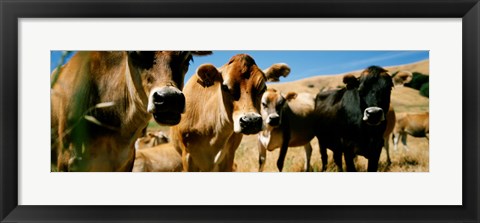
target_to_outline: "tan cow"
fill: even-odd
[[[167,143],[170,141],[168,137],[164,132],[160,131],[156,132],[149,132],[143,137],[137,139],[135,143],[135,149],[140,150],[145,148],[149,148],[162,144]]]
[[[51,103],[52,153],[56,153],[58,159],[52,161],[59,171],[132,171],[135,154],[134,144],[152,116],[159,124],[174,125],[180,121],[181,114],[185,109],[185,99],[181,91],[183,84],[183,79],[193,55],[204,55],[212,52],[159,51],[125,52],[121,51],[81,51],[72,57],[70,61],[57,71],[52,72],[52,79],[58,78],[51,91]]]
[[[407,71],[403,70],[398,72],[394,75],[392,77],[393,81],[395,86],[404,86],[404,84],[409,83],[413,78],[413,74],[409,71]]]
[[[134,166],[132,171],[135,172],[179,172],[183,170],[182,162],[181,151],[177,151],[174,146],[170,143],[165,143],[153,147],[140,149],[136,151],[135,158]]]
[[[182,121],[176,126],[172,127],[171,132],[172,141],[176,148],[182,151],[182,156],[184,163],[184,168],[189,171],[232,171],[235,152],[241,141],[243,134],[257,134],[262,128],[262,119],[259,112],[262,95],[266,89],[265,83],[267,76],[276,74],[277,69],[271,69],[265,74],[256,64],[253,58],[245,54],[240,54],[232,57],[226,64],[219,68],[209,64],[204,64],[199,67],[196,74],[187,82],[184,91],[186,98],[187,111],[182,115]]]
[[[285,157],[288,147],[304,146],[306,156],[305,167],[305,171],[310,171],[310,161],[312,150],[310,142],[314,137],[314,131],[315,117],[313,113],[315,106],[315,100],[314,96],[307,93],[302,93],[298,94],[294,92],[290,92],[284,95],[274,89],[269,89],[263,94],[262,101],[262,106],[261,111],[265,126],[264,130],[258,134],[259,162],[259,172],[263,171],[266,159],[266,151],[272,151],[277,148],[281,148],[279,157],[277,162],[278,171],[282,171]]]
[[[393,135],[394,149],[396,152],[399,138],[401,138],[402,143],[405,149],[408,150],[407,143],[407,134],[416,137],[425,137],[429,140],[429,112],[423,113],[405,113],[399,114],[397,120]]]

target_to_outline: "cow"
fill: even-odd
[[[137,150],[135,156],[135,160],[132,172],[179,172],[183,170],[181,151],[176,150],[172,143],[167,142],[153,147],[145,148]]]
[[[60,171],[132,171],[135,154],[134,143],[152,117],[160,124],[167,125],[174,125],[180,122],[181,114],[185,109],[185,98],[182,92],[184,77],[193,55],[206,55],[212,52],[166,51],[79,51],[64,66],[52,72],[52,79],[56,80],[51,90],[51,109],[52,151],[57,157],[56,167]]]
[[[326,150],[323,148],[331,148],[334,152],[334,160],[340,172],[342,170],[342,153],[344,154],[347,171],[356,171],[354,160],[355,155],[362,155],[368,159],[368,171],[377,171],[379,158],[384,142],[383,138],[386,127],[386,120],[385,115],[389,109],[391,92],[393,85],[392,78],[385,69],[378,66],[370,66],[362,72],[359,79],[352,75],[345,75],[343,81],[347,87],[340,89],[327,91],[318,93],[315,100],[315,112],[317,116],[315,134],[319,142],[321,150]]]
[[[270,75],[277,75],[277,69],[268,69],[268,73],[264,73],[256,64],[254,59],[246,54],[240,54],[233,56],[223,67],[217,68],[211,64],[204,64],[198,67],[196,74],[189,79],[184,88],[187,109],[178,125],[171,128],[171,138],[174,145],[177,149],[182,151],[182,158],[185,171],[232,171],[235,152],[241,141],[243,134],[255,134],[262,130],[263,124],[260,112],[261,96],[267,88],[265,82]]]
[[[411,82],[412,78],[413,80],[413,75],[410,71],[402,70],[393,75],[393,81],[395,86],[404,86],[404,84]]]
[[[399,139],[401,138],[402,143],[405,149],[408,150],[407,143],[407,134],[416,137],[425,137],[429,140],[429,112],[425,112],[423,113],[404,113],[397,115],[399,116],[397,120],[395,128],[392,136],[394,145],[394,149],[396,152]]]
[[[290,74],[291,70],[289,66],[287,64],[283,63],[277,63],[268,68],[262,71],[266,74],[269,74],[269,76],[267,76],[267,82],[279,82],[280,77],[286,77]],[[270,72],[270,70],[274,71],[276,72]]]
[[[160,131],[156,132],[151,132],[147,133],[144,137],[138,138],[135,143],[135,149],[140,150],[145,148],[149,148],[162,144],[170,142],[169,138],[168,137],[164,132]]]
[[[302,93],[298,94],[294,92],[289,92],[284,95],[275,89],[269,88],[263,95],[261,102],[262,102],[261,112],[265,127],[263,131],[258,134],[259,164],[259,172],[263,171],[266,159],[266,151],[272,151],[277,148],[281,148],[279,157],[277,161],[277,169],[282,172],[285,157],[288,147],[304,146],[306,158],[304,171],[310,171],[310,160],[312,149],[310,142],[314,137],[314,129],[315,121],[313,116],[315,99],[313,95],[306,93]]]

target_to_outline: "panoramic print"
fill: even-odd
[[[51,172],[319,172],[429,172],[429,51],[304,51],[206,50],[202,51],[51,51]]]

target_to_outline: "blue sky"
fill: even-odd
[[[291,68],[291,74],[286,78],[280,80],[283,81],[292,81],[313,76],[331,74],[338,74],[355,70],[363,69],[371,65],[388,66],[406,64],[428,59],[429,55],[429,51],[214,51],[213,55],[199,57],[195,57],[186,76],[185,81],[189,79],[195,72],[197,67],[204,63],[211,63],[218,67],[226,63],[233,55],[241,53],[246,53],[253,57],[260,68],[265,69],[275,63],[287,63]],[[51,72],[60,63],[62,51],[51,51]]]

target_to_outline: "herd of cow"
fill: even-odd
[[[407,134],[417,137],[428,137],[429,132],[428,113],[396,115],[390,104],[391,91],[394,84],[402,84],[411,80],[411,72],[398,73],[394,78],[383,67],[371,66],[364,70],[359,77],[348,75],[343,76],[344,87],[320,92],[316,95],[292,92],[284,93],[267,87],[266,82],[275,82],[291,73],[287,64],[279,63],[263,70],[258,67],[253,58],[245,54],[234,55],[224,66],[218,68],[211,64],[202,64],[184,86],[184,78],[193,56],[210,55],[212,51],[100,51],[96,52],[79,51],[67,63],[51,74],[56,76],[51,92],[51,152],[52,170],[61,171],[235,171],[234,155],[244,135],[258,134],[259,171],[263,171],[267,152],[280,147],[280,155],[277,161],[278,170],[282,170],[288,147],[304,146],[306,155],[305,170],[310,171],[311,140],[317,137],[324,171],[327,165],[327,149],[331,149],[338,171],[343,171],[342,162],[344,158],[347,171],[356,171],[354,157],[360,155],[368,159],[368,171],[377,171],[380,155],[385,145],[389,163],[388,142],[391,134],[396,148],[400,137],[405,149]],[[169,137],[162,133],[147,132],[146,128],[152,117],[158,124],[171,126]]]

